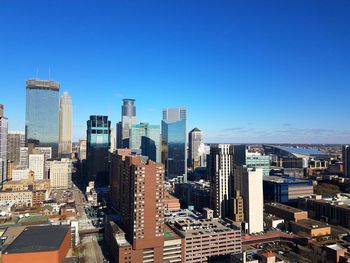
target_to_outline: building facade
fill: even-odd
[[[248,168],[244,166],[239,166],[234,168],[234,189],[240,191],[243,198],[243,204],[244,216],[246,224],[246,229],[249,234],[260,232],[264,230],[263,225],[264,227],[263,212],[264,207],[263,198],[263,170],[254,168]]]
[[[25,146],[25,133],[23,132],[10,131],[9,133],[8,131],[8,139],[7,146],[8,144],[7,154],[7,158],[8,160],[13,162],[15,166],[20,165],[20,148]]]
[[[182,108],[168,108],[163,110],[162,131],[162,142],[164,145],[164,160],[166,171],[166,175],[167,179],[171,179],[176,178],[179,176],[183,176],[183,181],[187,183],[187,148],[186,150],[187,140],[186,126],[187,118],[187,113],[186,109]]]
[[[229,144],[214,144],[210,146],[210,154],[208,158],[207,163],[208,173],[210,181],[210,196],[211,208],[214,210],[215,216],[219,217],[224,218],[229,216],[229,202],[231,195],[231,178],[233,174],[233,146]]]
[[[71,159],[65,158],[64,158],[59,161],[55,160],[50,162],[50,180],[51,188],[56,189],[66,189],[71,187],[72,164],[72,163]]]
[[[151,125],[147,123],[141,123],[137,124],[131,125],[130,130],[130,137],[129,142],[130,140],[129,149],[141,149],[141,154],[156,162],[161,162],[160,149],[160,125]]]
[[[46,179],[45,176],[45,155],[43,154],[30,154],[29,157],[29,170],[33,171],[34,173],[34,180],[41,180]]]
[[[26,83],[26,118],[25,123],[26,145],[32,142],[35,146],[52,147],[53,158],[58,156],[59,128],[59,91],[60,85],[58,82],[43,80],[28,80]]]
[[[313,194],[313,185],[312,181],[307,180],[303,180],[292,178],[286,177],[268,176],[263,178],[264,200],[270,202],[288,203],[297,202],[298,198],[305,196],[309,196]]]
[[[5,119],[4,112],[4,108],[2,104],[0,104],[0,175],[1,185],[7,178],[7,147],[8,141],[7,143],[8,131],[8,121],[6,117]]]
[[[189,162],[189,165],[192,170],[194,170],[198,167],[203,167],[205,162],[205,156],[206,155],[201,152],[201,146],[202,148],[204,143],[203,138],[203,132],[197,128],[195,128],[189,132],[188,144],[189,148],[188,152],[189,154],[188,158]]]
[[[69,92],[64,92],[60,99],[59,118],[59,153],[61,157],[71,158],[72,150],[72,103],[71,96],[67,93]]]
[[[110,135],[111,131],[110,122],[108,119],[108,116],[100,116],[92,115],[87,122],[87,176],[85,179],[85,183],[90,181],[94,181],[98,185],[108,185],[108,173],[109,163],[108,163],[110,143]]]
[[[117,124],[117,148],[129,148],[129,135],[130,137],[129,131],[132,125],[136,124],[137,120],[136,115],[136,111],[135,100],[133,99],[123,99],[123,103],[121,111],[121,120],[122,121]]]
[[[164,177],[164,169],[163,165],[154,162],[142,156],[132,154],[130,150],[127,149],[123,150],[117,150],[116,154],[111,154],[111,160],[110,181],[112,206],[119,212],[121,218],[119,227],[124,234],[126,246],[118,245],[119,252],[123,251],[127,248],[127,256],[125,260],[116,262],[163,262],[164,232],[164,208],[163,201],[164,191],[163,187]]]
[[[342,158],[343,162],[344,176],[346,177],[350,177],[350,146],[348,145],[344,145],[342,148]]]

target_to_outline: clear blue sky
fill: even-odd
[[[349,102],[350,92],[350,0],[277,0],[233,1],[177,0],[63,1],[0,0],[0,103],[4,103],[11,130],[23,130],[25,110],[25,79],[34,78],[38,67],[40,79],[47,79],[51,67],[51,79],[60,81],[62,93],[67,90],[72,96],[74,109],[74,140],[85,135],[86,121],[90,114],[108,114],[114,125],[120,118],[121,98],[135,98],[139,120],[160,125],[161,113],[163,107],[185,106],[188,110],[188,130],[197,127],[204,131],[206,140],[212,142],[308,142],[341,143],[350,142]]]

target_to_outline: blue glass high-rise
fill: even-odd
[[[58,152],[59,130],[59,91],[60,85],[58,82],[43,80],[28,80],[26,83],[26,112],[25,127],[26,145],[33,142],[35,146],[52,147],[52,156],[57,158]]]
[[[164,161],[166,169],[166,175],[168,179],[175,178],[179,176],[183,176],[184,183],[187,181],[187,159],[186,142],[187,136],[186,127],[187,113],[186,109],[182,108],[169,108],[163,110],[162,131],[162,141],[164,145]]]
[[[108,119],[108,116],[100,116],[92,115],[87,122],[87,160],[86,158],[87,166],[87,175],[85,178],[85,182],[91,181],[95,181],[96,185],[104,186],[108,184],[108,176],[109,164],[108,162],[110,142],[111,126],[110,128],[111,123]]]

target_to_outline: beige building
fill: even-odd
[[[61,159],[61,161],[51,161],[50,164],[50,182],[51,188],[56,189],[66,189],[70,187],[71,187],[71,183],[72,165],[72,161],[69,159]]]
[[[60,99],[59,120],[59,152],[60,156],[68,157],[71,155],[72,151],[72,103],[71,96],[67,93],[69,92],[64,92]]]
[[[24,190],[20,191],[0,191],[0,201],[9,202],[15,203],[16,205],[31,206],[32,206],[32,199],[33,195],[32,191],[28,190]]]

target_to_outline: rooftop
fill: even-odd
[[[262,179],[265,181],[273,182],[278,183],[292,183],[290,184],[307,183],[311,184],[313,183],[309,180],[305,180],[289,177],[271,176],[266,176]]]
[[[30,227],[26,227],[23,231],[3,252],[3,254],[29,253],[34,252],[41,252],[58,250],[62,243],[65,237],[70,229],[70,226],[32,226]]]
[[[282,210],[289,211],[287,212],[297,213],[301,212],[301,213],[305,212],[305,213],[307,212],[293,207],[289,206],[279,203],[267,203],[264,205],[266,205],[278,208]]]
[[[322,156],[327,155],[327,154],[320,151],[316,149],[302,148],[298,148],[283,146],[272,146],[281,150],[289,152],[293,154],[296,154],[312,156]]]
[[[310,229],[321,229],[319,228],[331,227],[328,224],[318,221],[311,219],[302,219],[304,220],[300,220],[297,222],[293,222],[293,224],[299,225],[305,228]]]

